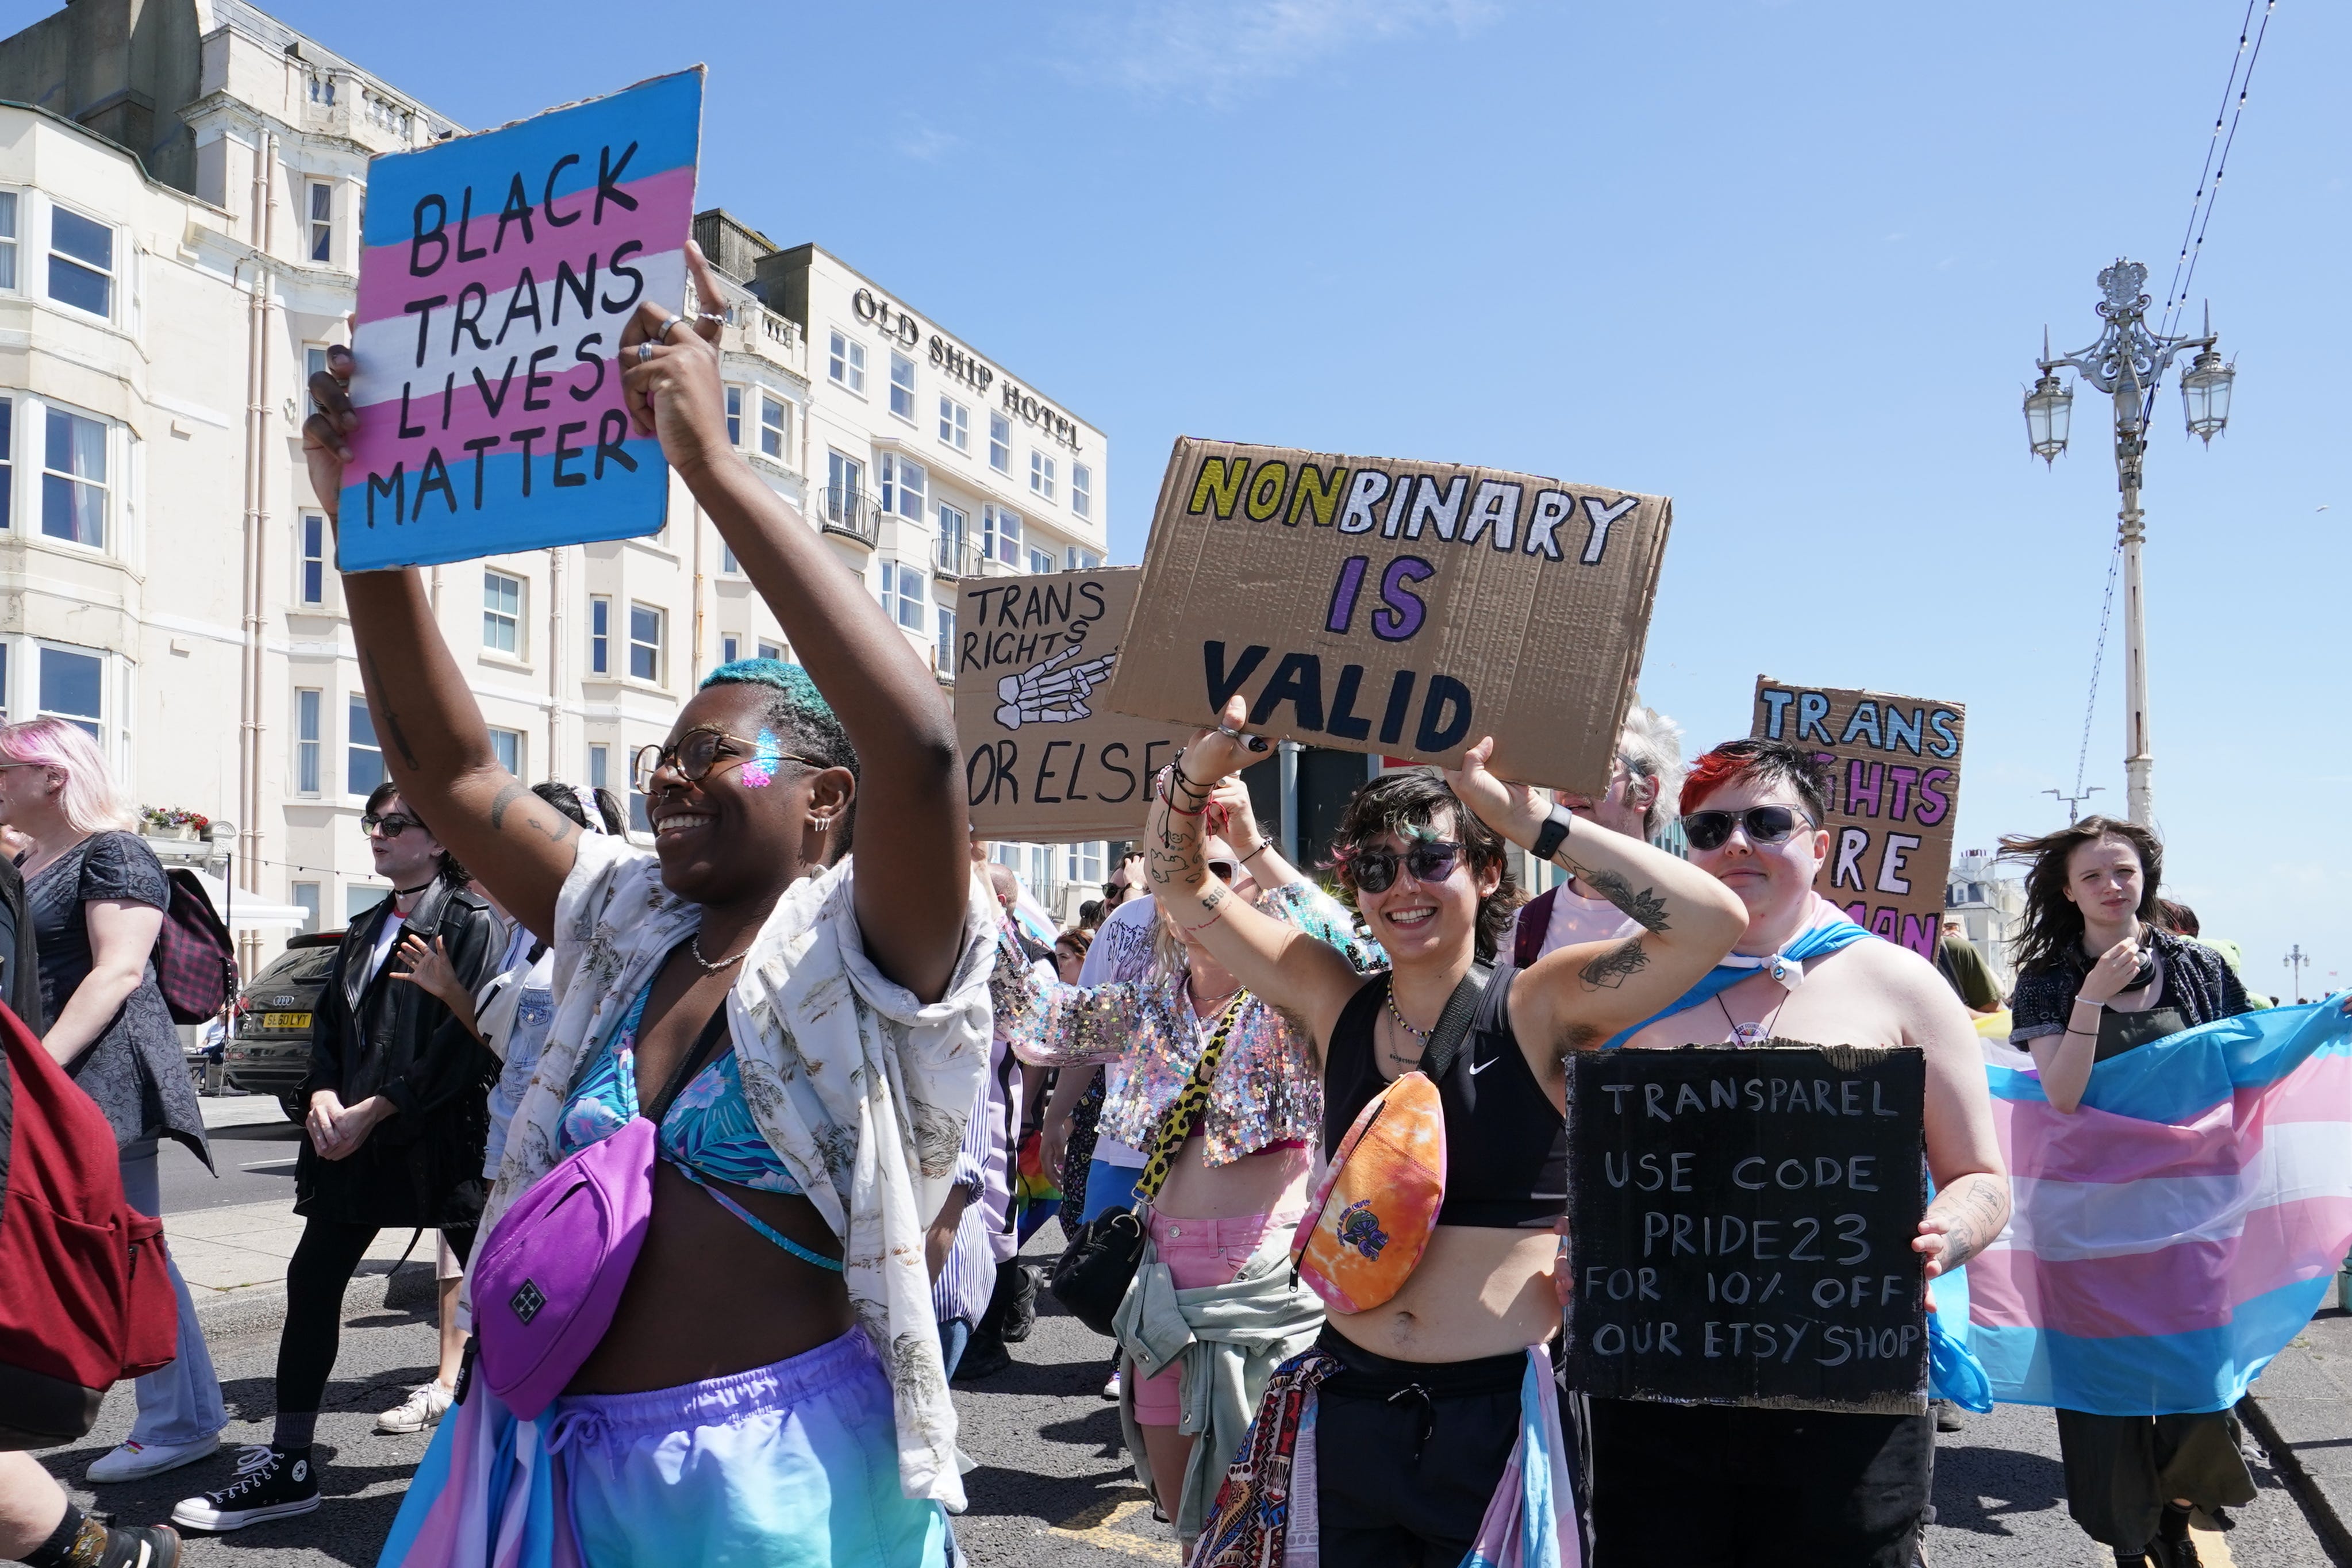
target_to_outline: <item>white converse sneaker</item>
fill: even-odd
[[[320,1502],[317,1468],[307,1449],[290,1453],[263,1445],[249,1445],[239,1448],[236,1479],[229,1487],[179,1502],[173,1510],[172,1522],[183,1528],[226,1532],[262,1521],[298,1515],[317,1510]]]
[[[453,1404],[454,1391],[435,1379],[413,1389],[404,1403],[379,1415],[375,1424],[375,1431],[386,1434],[411,1434],[425,1431],[437,1426]]]
[[[1115,1370],[1102,1389],[1101,1395],[1104,1399],[1117,1401],[1121,1395],[1121,1373]]]
[[[218,1433],[184,1444],[152,1445],[126,1440],[91,1464],[87,1472],[87,1481],[92,1485],[118,1484],[152,1476],[202,1459],[217,1451],[220,1442]]]

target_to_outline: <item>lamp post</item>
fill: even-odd
[[[2300,979],[2300,971],[2303,966],[2311,962],[2308,956],[2302,953],[2297,942],[2283,962],[2283,966],[2291,967],[2293,990],[2297,1004],[2303,1001]]]
[[[2113,400],[2116,457],[2121,501],[2119,521],[2126,598],[2126,788],[2129,820],[2152,826],[2152,747],[2147,713],[2141,563],[2144,514],[2139,504],[2147,417],[2163,374],[2182,350],[2199,351],[2180,382],[2188,430],[2207,443],[2226,426],[2234,370],[2217,353],[2209,316],[2202,336],[2168,336],[2150,331],[2145,322],[2147,268],[2120,258],[2097,275],[2105,297],[2096,309],[2107,324],[2096,342],[2070,355],[2051,357],[2046,332],[2043,356],[2037,363],[2042,374],[2023,401],[2031,449],[2049,464],[2066,448],[2073,394],[2056,373],[2067,368]]]

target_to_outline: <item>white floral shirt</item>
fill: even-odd
[[[745,1098],[760,1131],[841,1241],[852,1311],[879,1353],[892,1384],[903,1492],[960,1508],[964,1499],[955,1456],[956,1419],[942,1363],[925,1256],[926,1228],[947,1196],[969,1113],[979,1095],[990,1047],[995,906],[976,885],[955,973],[941,1000],[925,1005],[873,966],[852,905],[853,862],[848,860],[788,889],[754,942],[729,999],[730,1023]],[[670,951],[699,927],[700,908],[665,889],[656,858],[607,836],[585,837],[558,900],[554,949],[554,1023],[509,1131],[504,1162],[481,1222],[484,1235],[515,1199],[561,1160],[559,1124],[572,1083]]]

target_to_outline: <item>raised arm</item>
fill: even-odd
[[[1636,838],[1578,819],[1551,860],[1617,907],[1643,929],[1638,936],[1563,948],[1520,973],[1510,996],[1514,1027],[1522,1042],[1548,1041],[1556,1053],[1599,1041],[1667,1007],[1719,963],[1747,929],[1746,907],[1726,886],[1696,867]],[[1489,737],[1465,753],[1461,769],[1447,775],[1457,795],[1495,830],[1530,851],[1552,808],[1548,793],[1498,779],[1485,767],[1494,746]]]
[[[659,433],[663,449],[782,627],[796,655],[840,719],[858,755],[855,900],[866,951],[882,972],[928,1001],[943,994],[960,952],[970,898],[970,845],[953,718],[936,679],[879,604],[797,512],[756,475],[727,437],[716,315],[701,316],[691,331],[667,331],[667,313],[648,301],[622,336],[629,412],[641,433]],[[687,253],[698,299],[710,309],[724,296],[695,247]],[[655,345],[641,361],[638,344]]]

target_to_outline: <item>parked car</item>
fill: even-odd
[[[310,1069],[313,1011],[343,933],[340,931],[294,936],[284,952],[243,987],[231,1011],[230,1032],[225,1043],[225,1076],[229,1085],[250,1093],[266,1094],[278,1100],[289,1120],[300,1124],[307,1112],[298,1092]]]

